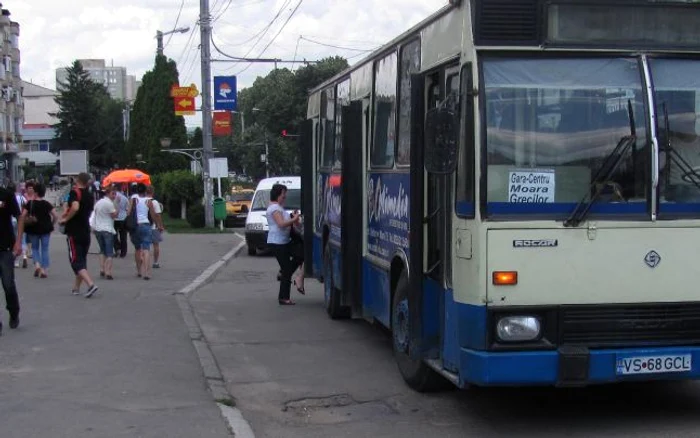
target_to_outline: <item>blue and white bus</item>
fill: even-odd
[[[620,0],[455,0],[362,61],[311,91],[301,141],[304,158],[302,185],[309,273],[323,280],[327,313],[333,318],[363,318],[390,328],[399,370],[410,386],[421,391],[436,388],[446,379],[458,386],[533,385],[578,386],[624,381],[697,378],[700,373],[700,288],[693,276],[700,264],[700,31],[700,5],[684,1]]]

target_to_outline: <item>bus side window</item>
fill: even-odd
[[[375,63],[374,72],[375,76],[374,105],[374,136],[372,144],[371,165],[378,167],[393,167],[396,133],[396,109],[397,87],[397,54],[394,52]]]
[[[421,51],[420,44],[420,40],[417,39],[401,47],[400,68],[399,114],[398,127],[397,157],[396,161],[398,165],[410,165],[411,136],[411,79],[413,74],[417,73],[420,69],[420,57]]]
[[[460,116],[459,155],[457,169],[456,205],[457,204],[456,212],[459,216],[471,218],[475,217],[475,175],[474,171],[475,163],[475,146],[474,131],[475,115],[473,91],[473,75],[471,63],[467,63],[461,68],[460,80],[459,100],[460,106]]]

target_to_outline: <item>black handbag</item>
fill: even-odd
[[[131,233],[135,231],[137,227],[136,213],[136,200],[132,199],[131,203],[132,203],[131,213],[126,217],[125,222],[125,227],[127,231]]]

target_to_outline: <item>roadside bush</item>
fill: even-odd
[[[195,203],[188,208],[187,213],[187,220],[192,228],[204,228],[206,224],[204,206],[199,203]]]

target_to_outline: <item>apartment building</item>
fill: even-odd
[[[17,153],[22,142],[22,131],[24,116],[24,109],[22,91],[22,82],[20,76],[20,52],[19,47],[20,25],[10,19],[10,11],[3,8],[0,3],[0,55],[2,59],[0,66],[0,174],[3,183],[8,180],[17,180],[21,174],[21,163]]]
[[[89,74],[92,81],[103,84],[112,98],[125,101],[132,100],[135,96],[135,77],[127,75],[127,69],[124,67],[114,66],[113,62],[109,67],[104,59],[78,59],[83,67]],[[56,88],[60,90],[60,83],[67,83],[68,74],[67,67],[63,67],[56,70]]]

